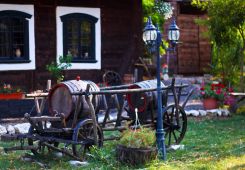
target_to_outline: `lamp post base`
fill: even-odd
[[[164,130],[162,129],[157,129],[156,133],[157,141],[158,153],[160,157],[161,158],[159,159],[166,160],[166,150],[165,143],[164,134]]]

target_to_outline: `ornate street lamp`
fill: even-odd
[[[162,159],[166,160],[166,150],[164,142],[164,134],[163,123],[162,104],[162,94],[161,90],[160,71],[160,59],[159,48],[161,44],[162,38],[161,32],[160,32],[158,28],[157,28],[152,24],[151,17],[149,17],[145,27],[143,31],[143,38],[144,42],[148,45],[154,45],[156,46],[157,64],[157,104],[157,127],[156,131],[157,143],[158,151]]]
[[[161,159],[166,160],[166,151],[164,135],[163,122],[162,104],[162,93],[161,89],[160,70],[160,49],[159,49],[162,42],[162,37],[161,33],[158,28],[159,27],[156,28],[152,23],[151,17],[149,17],[147,21],[146,25],[143,31],[143,39],[147,46],[155,46],[157,58],[157,108],[157,130],[156,128],[157,144],[158,150]],[[178,26],[176,25],[175,21],[173,21],[169,28],[168,33],[168,38],[170,41],[172,45],[173,45],[177,44],[180,35]]]
[[[173,20],[169,27],[168,32],[168,39],[171,43],[174,47],[178,42],[180,35],[179,29],[177,25],[176,24],[175,20]]]
[[[151,17],[149,17],[147,21],[146,25],[143,31],[143,39],[147,46],[148,45],[150,46],[154,45],[154,44],[156,40],[158,35],[157,34],[157,30],[156,28],[152,23]]]
[[[171,47],[170,47],[166,49],[167,53],[167,65],[166,63],[167,67],[169,64],[169,55],[170,51],[174,51],[175,49],[175,47],[178,42],[180,36],[180,32],[178,26],[176,24],[175,20],[173,20],[168,29],[168,40],[170,41]],[[168,77],[168,67],[166,73],[163,76],[164,79],[168,79],[169,75]]]

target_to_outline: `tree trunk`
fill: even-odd
[[[244,59],[245,43],[245,39],[243,29],[242,27],[238,27],[239,32],[241,35],[243,43],[243,46],[241,50],[241,63],[240,68],[241,66],[240,71],[240,88],[241,92],[244,92],[244,68],[243,70],[244,64]]]

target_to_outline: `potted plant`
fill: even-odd
[[[46,65],[46,68],[57,81],[57,83],[61,82],[64,79],[63,70],[65,70],[71,67],[72,66],[71,62],[72,60],[72,56],[68,55],[66,56],[60,56],[59,58],[59,62],[55,63],[57,62],[51,62],[51,64]]]
[[[23,97],[23,90],[22,92],[21,88],[17,87],[14,87],[9,84],[3,84],[0,88],[0,99],[22,99]]]
[[[142,127],[136,130],[128,129],[123,132],[121,137],[116,148],[116,156],[119,161],[124,163],[128,163],[132,165],[144,164],[149,161],[155,159],[157,155],[156,140],[155,132],[149,128],[144,128]]]
[[[213,109],[218,108],[218,107],[223,105],[225,100],[229,95],[229,91],[230,93],[232,90],[231,88],[227,88],[224,84],[217,82],[210,82],[212,83],[207,83],[202,85],[200,89],[200,98],[202,99],[204,108],[208,110],[209,109]]]

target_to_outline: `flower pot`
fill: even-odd
[[[137,165],[142,164],[142,165],[149,161],[150,161],[156,158],[157,154],[157,150],[156,147],[150,148],[139,148],[127,147],[122,145],[118,145],[116,148],[116,156],[119,161],[123,163],[128,163],[132,165]]]
[[[206,98],[204,99],[203,100],[203,105],[204,109],[209,110],[218,108],[218,101],[216,99],[212,98]]]
[[[23,97],[23,93],[19,93],[17,92],[15,93],[8,93],[10,94],[6,93],[1,93],[0,95],[0,99],[9,100],[10,99],[11,100],[18,99],[22,99]]]

